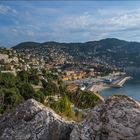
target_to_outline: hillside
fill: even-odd
[[[42,43],[32,42],[25,42],[21,43],[15,46],[14,48],[18,49],[16,48],[20,49],[24,49],[22,48],[26,49],[30,48],[28,49],[33,48],[34,48],[40,45]]]
[[[140,67],[140,60],[139,62],[140,54],[140,43],[136,42],[130,42],[113,38],[109,38],[101,40],[97,41],[93,41],[82,43],[63,43],[55,42],[35,43],[29,43],[27,42],[21,43],[13,47],[15,49],[19,51],[27,49],[32,50],[34,49],[38,51],[39,55],[40,53],[45,55],[45,50],[52,47],[56,49],[59,49],[63,51],[73,57],[75,60],[80,61],[87,60],[87,61],[92,63],[92,61],[98,58],[100,60],[98,61],[103,61],[103,63],[106,63],[113,66],[114,65],[118,67],[124,68],[129,66]],[[43,52],[42,51],[38,48],[42,48]]]

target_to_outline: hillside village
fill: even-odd
[[[27,101],[39,102],[49,109],[51,109],[56,113],[66,120],[76,122],[80,122],[85,119],[87,114],[90,109],[94,107],[101,102],[104,103],[105,99],[99,94],[100,90],[112,87],[122,86],[129,77],[119,69],[114,66],[109,65],[107,62],[103,61],[97,57],[97,59],[95,56],[91,58],[90,56],[86,59],[81,58],[78,53],[78,56],[71,55],[65,51],[61,49],[54,47],[49,47],[41,48],[19,49],[21,50],[10,48],[0,48],[0,112],[0,116],[2,116],[21,104]]]
[[[0,50],[0,107],[0,115],[12,109],[12,108],[29,99],[32,98],[42,103],[46,106],[52,108],[55,112],[64,117],[68,119],[78,121],[82,120],[83,113],[79,112],[84,109],[95,106],[101,100],[90,91],[82,91],[77,85],[73,85],[76,86],[75,90],[69,90],[69,86],[65,85],[63,81],[65,81],[64,76],[73,76],[80,78],[84,78],[81,76],[87,76],[87,74],[82,71],[76,75],[76,71],[63,71],[59,68],[57,68],[57,62],[53,62],[54,65],[50,67],[50,63],[48,64],[43,57],[38,57],[34,55],[27,53],[20,53],[12,49],[2,48]],[[73,78],[69,80],[74,80]],[[78,110],[78,114],[77,113]]]
[[[83,78],[95,77],[109,74],[109,73],[117,71],[117,69],[112,68],[109,66],[104,64],[104,65],[99,61],[91,64],[83,61],[84,62],[79,62],[75,60],[74,59],[73,57],[63,51],[52,47],[53,48],[49,48],[45,49],[44,48],[40,49],[30,49],[20,50],[20,52],[16,51],[15,49],[3,48],[0,49],[0,69],[2,72],[7,71],[15,73],[18,71],[22,71],[23,70],[27,71],[27,70],[32,68],[38,70],[45,69],[54,73],[57,75],[61,76],[61,78],[65,81],[70,80],[85,79]]]

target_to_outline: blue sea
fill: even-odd
[[[129,96],[133,98],[137,101],[140,102],[140,77],[139,79],[135,77],[134,78],[126,82],[122,88],[113,88],[107,89],[101,92],[101,95],[106,98],[107,98],[112,95],[125,95]]]

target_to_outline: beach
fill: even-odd
[[[99,92],[106,89],[111,88],[107,85],[101,84],[95,84],[97,85],[93,85],[89,90],[93,92]]]

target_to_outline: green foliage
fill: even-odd
[[[67,95],[71,102],[74,103],[75,106],[82,109],[92,108],[93,107],[99,102],[99,98],[90,92],[88,91],[82,91],[78,89],[75,93],[67,93]]]
[[[65,96],[64,98],[63,96],[63,98],[56,102],[51,103],[50,106],[53,110],[54,109],[57,113],[64,115],[68,117],[70,117],[74,114],[73,113],[71,106],[71,103],[69,99]]]
[[[58,80],[58,76],[52,73],[48,72],[46,72],[44,76],[48,81],[57,80]]]
[[[43,87],[46,91],[47,95],[55,95],[59,93],[59,89],[56,84],[57,83],[55,83],[52,81],[47,82],[44,80],[42,80],[42,83]]]
[[[4,111],[8,110],[17,105],[21,102],[23,101],[23,99],[19,92],[20,91],[16,88],[11,88],[9,89],[3,88],[1,89],[0,90],[0,113],[4,113]]]
[[[38,75],[33,74],[32,73],[29,77],[30,82],[35,85],[38,85],[39,81],[39,79]]]
[[[22,71],[18,73],[18,76],[20,80],[27,83],[31,83],[37,85],[38,85],[39,81],[38,70],[34,69],[29,70],[31,71]]]
[[[18,76],[21,81],[28,83],[29,81],[29,72],[27,71],[22,71],[18,73]]]
[[[45,79],[42,78],[41,83],[42,81],[42,88],[38,91],[36,92],[31,84],[37,84],[38,86],[39,78],[38,71],[36,70],[31,69],[30,71],[24,71],[20,72],[15,76],[9,73],[0,73],[0,114],[1,114],[8,110],[17,105],[23,101],[28,99],[33,98],[40,102],[44,103],[44,101],[47,95],[48,97],[48,105],[58,113],[63,116],[69,117],[69,118],[73,117],[74,112],[73,111],[71,105],[73,104],[77,107],[82,109],[94,107],[98,102],[100,100],[96,96],[89,92],[82,91],[79,89],[75,92],[74,93],[70,93],[68,92],[66,87],[64,84],[57,76],[50,73],[44,71]],[[81,118],[79,112],[76,112],[74,117],[78,120],[80,120],[77,118]],[[56,98],[54,97],[58,97],[58,99]]]
[[[47,73],[45,69],[42,69],[41,71],[44,76],[46,73]]]
[[[17,105],[24,100],[26,100],[32,98],[33,98],[41,102],[43,102],[45,98],[45,96],[43,92],[39,91],[35,93],[35,92],[32,86],[31,85],[30,80],[30,76],[36,77],[37,72],[35,71],[22,71],[17,74],[17,76],[12,75],[14,74],[8,73],[0,73],[0,113],[4,113],[6,110],[10,109],[15,106]],[[36,79],[34,78],[33,78],[34,80]],[[30,74],[31,73],[33,74]],[[38,80],[38,77],[37,78]]]
[[[64,84],[60,84],[59,87],[59,91],[62,96],[65,96],[67,92],[67,89],[65,85]]]
[[[33,87],[28,83],[21,83],[20,88],[19,86],[20,93],[24,98],[26,100],[34,97],[34,92],[35,94]]]
[[[45,98],[45,96],[43,92],[41,91],[37,91],[34,95],[34,99],[42,103],[44,102]]]
[[[14,74],[8,73],[0,73],[0,87],[3,88],[1,87],[5,88],[3,87],[8,88],[10,88],[15,87],[18,82],[18,78],[13,75]]]

